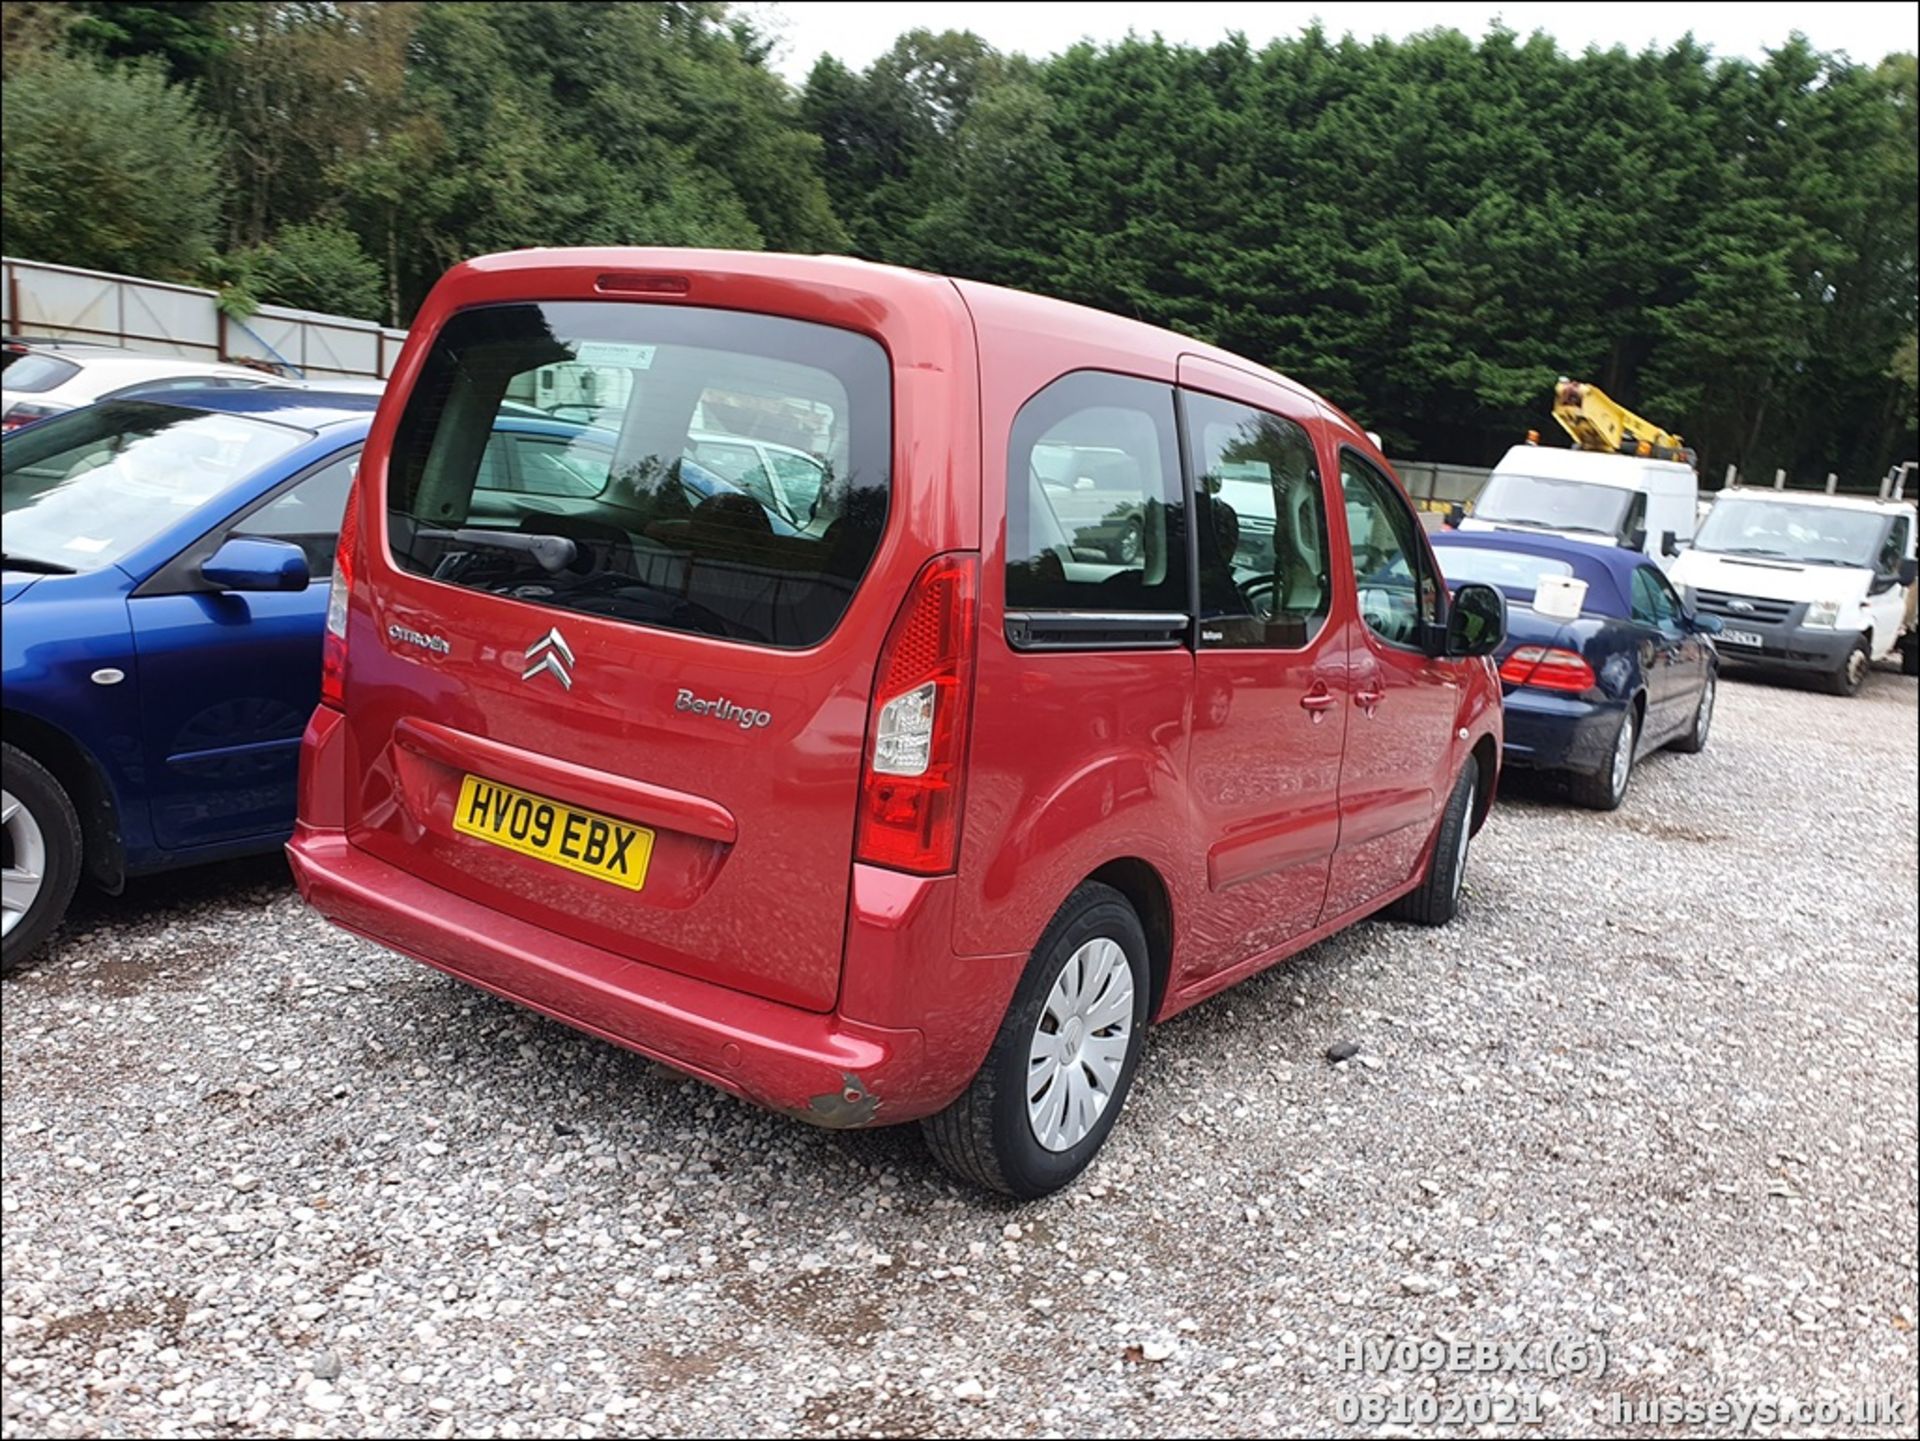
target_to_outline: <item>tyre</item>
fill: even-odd
[[[64,916],[81,872],[82,840],[77,814],[68,796],[54,776],[28,754],[9,744],[0,746],[0,969],[11,970],[40,944]]]
[[[1640,726],[1637,711],[1630,706],[1624,712],[1609,755],[1609,761],[1600,771],[1590,773],[1575,772],[1571,780],[1571,793],[1578,803],[1593,809],[1607,811],[1618,809],[1628,790]]]
[[[1135,519],[1127,522],[1120,535],[1110,547],[1110,554],[1114,564],[1133,565],[1141,559],[1144,551],[1144,533],[1142,521]]]
[[[1119,891],[1090,881],[1077,888],[1047,928],[1030,959],[987,1057],[969,1087],[950,1107],[921,1123],[929,1148],[940,1164],[964,1180],[1023,1199],[1042,1197],[1070,1183],[1097,1154],[1118,1118],[1144,1045],[1150,988],[1145,934],[1137,915]]]
[[[1708,741],[1717,689],[1717,678],[1710,673],[1706,678],[1696,710],[1692,728],[1686,735],[1671,743],[1670,748],[1679,753],[1696,754],[1705,750]]]
[[[1822,676],[1824,688],[1832,694],[1843,696],[1853,696],[1859,692],[1871,668],[1871,658],[1868,637],[1862,636],[1857,638],[1839,668]]]
[[[1464,766],[1443,815],[1425,872],[1417,886],[1390,906],[1387,913],[1393,919],[1429,926],[1446,925],[1457,913],[1467,865],[1480,769],[1472,760]]]
[[[1902,674],[1906,676],[1920,676],[1920,634],[1910,634],[1901,641]]]

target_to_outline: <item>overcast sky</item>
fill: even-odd
[[[1910,3],[1619,3],[1457,3],[1453,0],[1427,0],[1417,3],[1204,3],[1199,0],[1160,0],[1156,3],[1039,3],[1035,0],[953,0],[949,3],[837,3],[833,0],[790,0],[745,6],[784,39],[774,58],[778,70],[799,84],[823,52],[859,70],[885,51],[900,33],[916,28],[973,30],[999,50],[1038,56],[1057,52],[1083,38],[1107,41],[1157,32],[1170,42],[1205,46],[1239,29],[1255,44],[1296,33],[1318,16],[1330,33],[1403,36],[1443,25],[1480,36],[1496,18],[1523,35],[1543,29],[1570,52],[1622,42],[1635,51],[1650,43],[1668,44],[1688,31],[1716,53],[1757,59],[1799,29],[1818,47],[1872,62],[1892,51],[1914,49],[1920,24],[1920,4]]]

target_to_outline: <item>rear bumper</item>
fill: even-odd
[[[1504,697],[1504,759],[1508,765],[1528,769],[1597,772],[1609,763],[1624,703],[1615,701],[1597,701],[1530,690],[1515,688]]]
[[[502,997],[673,1067],[758,1104],[820,1126],[844,1129],[912,1120],[942,1108],[966,1079],[950,1065],[928,1066],[922,1031],[877,1026],[771,1002],[579,943],[439,888],[350,845],[344,831],[300,825],[286,848],[301,895],[330,921]]]
[[[1831,673],[1840,670],[1861,635],[1860,631],[1785,625],[1766,626],[1744,625],[1730,619],[1726,623],[1762,637],[1763,644],[1759,647],[1727,643],[1716,636],[1715,648],[1722,661],[1814,673]]]

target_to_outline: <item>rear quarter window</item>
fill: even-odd
[[[65,383],[79,372],[79,366],[73,362],[46,355],[29,353],[12,355],[4,371],[6,389],[23,393],[45,393]]]
[[[1079,610],[1097,612],[1182,612],[1188,609],[1181,472],[1170,386],[1105,372],[1082,371],[1058,379],[1027,401],[1011,428],[1007,476],[1006,605],[1013,610]]]
[[[396,429],[387,496],[393,559],[404,570],[518,602],[759,645],[798,649],[821,642],[841,619],[878,545],[888,511],[891,455],[890,369],[885,350],[871,337],[787,317],[607,301],[483,306],[454,315],[438,335]],[[821,467],[817,493],[803,512],[718,460],[732,442],[751,455],[758,440],[815,456]]]

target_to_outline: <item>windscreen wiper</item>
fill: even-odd
[[[570,537],[548,534],[466,528],[450,529],[422,529],[416,532],[417,536],[464,546],[481,547],[526,554],[548,574],[557,574],[572,564],[578,554],[578,545]]]
[[[43,559],[12,554],[4,554],[0,559],[5,569],[51,575],[56,574],[75,574],[75,567]]]

